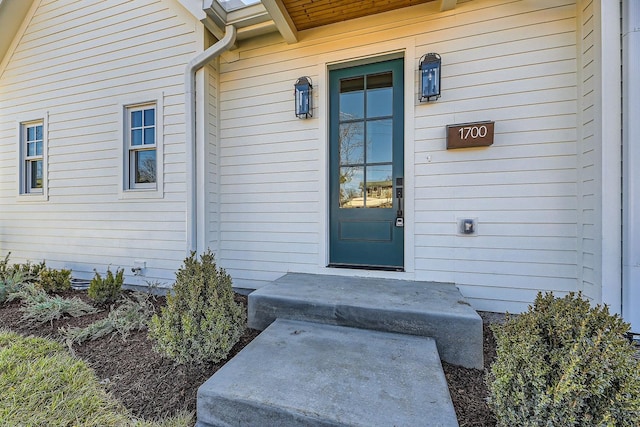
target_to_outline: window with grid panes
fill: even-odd
[[[133,189],[156,188],[157,176],[156,142],[157,138],[156,133],[156,108],[155,104],[146,104],[127,107],[126,111],[127,123],[126,129],[127,147],[127,159],[128,189]]]

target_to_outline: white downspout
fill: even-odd
[[[623,276],[622,313],[625,321],[630,322],[632,331],[640,333],[640,122],[638,118],[640,114],[640,3],[636,0],[624,0],[623,5],[623,29],[622,33],[623,53],[623,182],[624,189],[623,200]]]
[[[621,314],[622,304],[622,244],[622,182],[621,121],[622,111],[621,104],[622,92],[619,84],[622,78],[621,67],[621,52],[620,29],[621,14],[619,1],[602,0],[593,3],[597,18],[595,33],[599,33],[596,52],[599,62],[595,76],[595,93],[599,100],[596,110],[598,115],[599,129],[595,129],[595,137],[600,140],[599,156],[600,164],[599,173],[599,207],[600,211],[598,237],[600,248],[600,283],[602,302],[608,305],[612,313]]]
[[[187,201],[186,208],[187,252],[197,251],[197,199],[196,194],[197,190],[196,157],[196,98],[195,89],[196,73],[212,60],[228,49],[235,43],[236,35],[236,29],[232,24],[225,27],[225,36],[206,50],[192,58],[187,65],[185,73],[185,111],[186,126],[185,141]]]

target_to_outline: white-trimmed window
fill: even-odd
[[[157,107],[155,103],[129,106],[125,106],[125,144],[126,148],[125,159],[125,189],[156,189],[158,180],[157,137]]]
[[[36,120],[34,121],[24,122],[20,123],[20,194],[36,194],[43,195],[45,191],[46,181],[46,171],[45,156],[46,148],[45,125],[44,120]]]

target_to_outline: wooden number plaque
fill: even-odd
[[[447,125],[447,149],[452,149],[489,146],[493,144],[494,136],[494,121],[485,121],[483,122],[477,122],[451,125]]]

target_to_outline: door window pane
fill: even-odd
[[[371,208],[393,208],[392,168],[392,165],[379,165],[377,166],[368,166],[366,170],[367,179],[366,186],[366,207]]]
[[[367,107],[366,114],[367,118],[382,117],[392,116],[392,108],[393,104],[392,99],[392,73],[385,73],[382,74],[367,76]]]
[[[340,201],[339,208],[391,208],[393,203],[392,188],[393,136],[392,128],[393,124],[392,114],[393,105],[392,72],[362,76],[340,80],[340,120],[339,129]]]
[[[363,191],[364,187],[364,167],[340,167],[340,208],[359,208],[364,207],[364,195]]]
[[[345,165],[364,164],[364,124],[361,122],[340,123],[339,130],[339,139],[340,161],[340,165]]]
[[[364,77],[358,77],[356,78],[340,80],[340,91],[339,106],[340,110],[339,119],[341,121],[360,119],[364,117]]]
[[[366,149],[367,155],[367,163],[383,163],[392,161],[392,119],[382,119],[384,120],[368,121],[367,124],[367,145]]]

